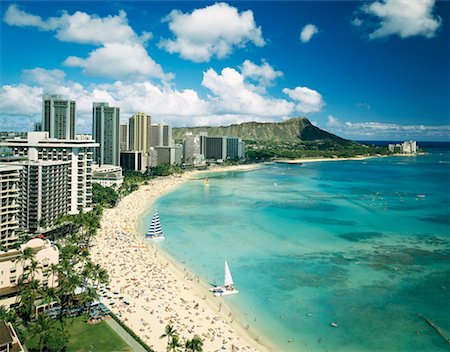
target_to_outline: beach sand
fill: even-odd
[[[206,171],[193,171],[179,177],[173,176],[155,179],[121,200],[115,208],[104,210],[100,229],[94,240],[91,254],[93,261],[100,264],[108,271],[110,278],[110,298],[103,298],[103,302],[146,343],[158,352],[166,351],[167,339],[160,339],[167,324],[172,324],[182,338],[191,338],[196,334],[204,340],[203,351],[264,351],[275,350],[266,341],[262,344],[260,339],[250,330],[240,324],[226,305],[223,298],[214,297],[208,290],[207,286],[185,268],[146,240],[137,231],[137,224],[142,213],[159,197],[174,190],[188,180],[196,177]],[[237,170],[244,171],[255,169],[259,165],[241,165],[213,169],[212,172],[217,172]],[[129,301],[129,305],[125,304],[124,300]]]

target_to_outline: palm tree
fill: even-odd
[[[47,305],[49,305],[54,302],[60,303],[60,297],[59,297],[57,289],[53,287],[42,288],[41,294],[43,299],[42,304]]]
[[[58,264],[51,264],[47,271],[52,277],[52,285],[50,286],[54,287],[55,277],[58,278],[59,272],[60,272],[60,268]]]
[[[167,337],[168,341],[168,345],[172,337],[177,335],[178,333],[174,327],[172,325],[168,324],[169,325],[166,325],[164,334],[160,336],[160,339]]]
[[[35,322],[30,326],[29,331],[32,337],[38,337],[38,347],[40,352],[44,350],[46,340],[52,332],[53,321],[47,317],[43,314],[39,314]]]
[[[22,252],[22,253],[16,260],[16,262],[21,262],[24,270],[22,271],[25,271],[26,264],[27,264],[29,260],[34,261],[34,257],[35,255],[32,248],[30,247],[25,247]]]
[[[29,268],[29,272],[31,280],[33,280],[35,275],[37,271],[41,269],[41,267],[38,262],[33,259],[31,259],[31,262]]]
[[[192,340],[187,340],[185,343],[185,351],[188,352],[201,352],[203,351],[202,346],[203,348],[203,342],[201,338],[198,336],[196,334]]]
[[[180,351],[181,343],[180,345],[179,336],[177,335],[173,335],[167,346],[167,351],[170,352],[176,352]]]
[[[90,286],[87,286],[85,289],[82,301],[83,304],[87,304],[88,306],[88,312],[87,310],[88,316],[89,316],[91,309],[91,303],[99,298],[99,295],[94,287]]]
[[[9,310],[4,306],[0,306],[0,320],[2,320],[8,322],[14,322],[15,320],[15,312],[13,309],[9,309]]]

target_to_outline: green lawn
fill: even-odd
[[[69,341],[67,347],[67,352],[84,352],[119,351],[133,351],[121,337],[104,321],[99,324],[94,325],[90,325],[85,322],[85,317],[81,316],[74,319],[72,324],[69,329],[70,333]]]

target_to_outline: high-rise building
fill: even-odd
[[[120,151],[127,151],[130,149],[129,138],[129,125],[120,125],[119,128],[119,135]]]
[[[17,240],[17,231],[19,227],[19,223],[18,214],[20,210],[18,201],[19,197],[19,187],[18,187],[20,171],[20,167],[8,164],[0,165],[0,242],[3,246],[7,246],[13,243]]]
[[[49,132],[49,138],[66,139],[75,139],[75,130],[76,108],[76,102],[72,100],[68,100],[58,95],[43,95],[42,121],[41,130]]]
[[[227,159],[237,160],[245,157],[245,144],[240,138],[236,137],[228,136],[227,138],[226,136],[227,142],[227,146],[226,151]]]
[[[92,210],[92,174],[93,148],[100,146],[92,140],[64,140],[49,138],[48,132],[29,132],[26,139],[10,139],[0,144],[0,146],[10,147],[14,156],[28,158],[37,154],[37,157],[31,159],[46,161],[69,161],[69,171],[70,209],[69,213],[74,214],[78,213],[81,209],[86,212]]]
[[[150,137],[151,123],[151,116],[145,113],[140,112],[135,114],[129,118],[129,150],[136,151],[142,151],[147,152],[151,145]]]
[[[225,160],[227,156],[227,137],[223,136],[205,136],[205,159],[210,160]]]
[[[116,107],[110,107],[108,103],[102,102],[93,102],[92,138],[101,145],[94,150],[94,161],[100,165],[105,164],[119,166],[120,160],[119,130],[120,118],[120,108]]]
[[[171,147],[174,145],[172,137],[172,127],[168,125],[165,125],[162,123],[159,124],[151,126],[151,135],[150,142],[152,147]]]
[[[185,136],[183,143],[183,161],[184,163],[189,165],[193,165],[197,159],[200,154],[201,156],[200,147],[200,136],[198,135],[194,135],[191,133],[187,133]]]
[[[10,163],[21,167],[20,176],[20,181],[18,185],[19,191],[19,200],[20,210],[18,216],[20,230],[29,233],[34,233],[38,231],[46,231],[52,229],[55,225],[60,216],[67,214],[70,208],[69,170],[70,161],[47,161],[37,160],[37,152],[33,155],[29,155],[29,160],[12,163]]]
[[[122,169],[125,170],[144,172],[147,168],[148,164],[148,153],[141,151],[123,151],[119,154],[121,159],[120,161]]]

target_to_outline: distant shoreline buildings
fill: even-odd
[[[408,141],[404,141],[403,143],[399,144],[388,144],[388,150],[394,153],[409,154],[416,154],[418,150],[417,142],[412,140]]]

